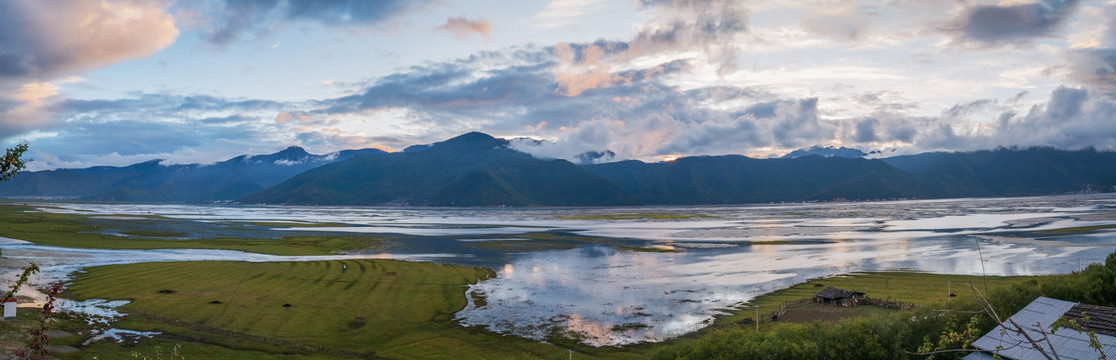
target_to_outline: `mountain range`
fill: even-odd
[[[166,165],[159,159],[123,167],[104,166],[81,169],[63,169],[20,173],[7,182],[0,184],[0,197],[16,198],[52,198],[94,201],[143,202],[197,202],[230,201],[271,187],[307,170],[360,155],[385,153],[377,149],[349,150],[327,155],[313,155],[298,147],[290,147],[274,154],[254,156],[244,155],[211,165],[184,164]]]
[[[633,160],[592,164],[615,155],[610,152],[588,152],[575,164],[565,160],[540,159],[510,148],[510,141],[475,132],[436,143],[412,146],[400,152],[389,153],[374,149],[352,150],[326,155],[313,155],[296,146],[271,155],[241,156],[212,165],[168,165],[153,161],[122,167],[100,167],[20,173],[8,182],[0,183],[0,197],[62,198],[95,201],[150,202],[202,202],[221,201],[254,204],[440,206],[600,206],[738,204],[772,202],[1039,195],[1088,191],[1116,191],[1116,153],[1089,149],[1072,151],[1049,148],[1009,149],[951,153],[931,153],[876,159],[864,159],[865,153],[855,149],[814,147],[773,159],[758,159],[737,155],[685,157],[665,162],[649,163]]]

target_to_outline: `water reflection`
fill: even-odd
[[[564,209],[418,209],[355,207],[334,208],[165,205],[43,204],[46,211],[91,213],[117,217],[155,214],[198,222],[293,222],[301,226],[275,231],[307,231],[303,225],[330,224],[313,230],[402,234],[388,251],[349,257],[414,259],[491,267],[499,276],[470,287],[469,305],[456,315],[462,323],[541,340],[553,333],[571,333],[593,345],[616,345],[665,339],[705,327],[714,315],[757,296],[811,278],[861,271],[904,270],[957,274],[1020,275],[1066,273],[1101,260],[1116,248],[1116,230],[1109,228],[1084,233],[1048,231],[1085,226],[1116,226],[1116,194],[1081,196],[745,206]],[[149,261],[220,260],[269,261],[339,259],[343,256],[281,257],[229,251],[185,250],[118,251],[38,247],[22,243],[0,244],[7,257],[45,262],[51,276],[60,277],[83,266]],[[557,250],[553,247],[500,248],[504,243],[531,244],[529,233],[556,232],[585,236],[593,241],[574,242],[571,249]],[[586,220],[595,216],[636,213],[668,214],[664,219]],[[675,252],[631,251],[632,247],[657,248]],[[475,298],[486,298],[478,307]]]

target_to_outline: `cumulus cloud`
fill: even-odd
[[[632,39],[624,42],[600,41],[590,44],[559,43],[552,48],[552,52],[562,65],[555,75],[554,83],[558,86],[557,93],[568,96],[577,96],[589,90],[630,83],[630,74],[619,73],[631,68],[631,63],[642,58],[663,56],[669,58],[668,63],[683,60],[688,52],[700,52],[723,73],[735,69],[737,50],[735,36],[747,30],[747,8],[735,1],[727,0],[705,1],[673,0],[646,0],[640,2],[640,6],[653,12],[656,17],[644,25]],[[652,76],[656,74],[653,69],[649,69],[640,76]]]
[[[179,34],[173,17],[158,3],[135,0],[67,0],[46,1],[28,0],[0,1],[0,84],[24,81],[48,81],[63,75],[91,69],[126,60],[149,56],[174,42]]]
[[[1078,0],[1040,0],[1036,2],[1019,4],[974,5],[970,7],[953,20],[949,30],[956,32],[961,39],[990,45],[1025,42],[1037,38],[1051,36],[1065,20],[1076,6]]]
[[[290,22],[304,22],[333,27],[364,27],[382,25],[409,11],[426,5],[430,0],[378,0],[374,1],[352,0],[329,1],[307,0],[223,0],[212,4],[206,3],[194,4],[198,11],[205,14],[212,19],[207,25],[208,29],[206,39],[210,42],[219,46],[223,46],[241,39],[246,33],[252,35],[265,34]]]
[[[697,1],[691,0],[640,0],[643,6],[654,10],[657,14],[656,18],[645,25],[638,35],[629,42],[629,48],[622,57],[627,58],[666,52],[680,52],[698,49],[715,62],[722,72],[735,68],[738,49],[735,45],[735,36],[746,31],[749,13],[748,9],[739,2],[732,0]]]
[[[463,17],[450,17],[445,24],[437,28],[443,30],[453,33],[458,39],[463,39],[475,34],[480,35],[487,39],[491,36],[491,23],[486,19],[481,19],[473,20]]]
[[[54,1],[13,0],[0,2],[0,137],[5,137],[58,123],[49,105],[63,99],[55,82],[71,82],[70,75],[127,60],[149,56],[174,42],[179,33],[173,17],[165,12],[161,5],[144,1],[120,0],[60,0]]]
[[[1025,115],[1010,117],[1000,121],[999,143],[1025,146],[1053,146],[1061,148],[1080,148],[1090,146],[1102,149],[1116,150],[1116,123],[1111,121],[1111,114],[1116,113],[1116,103],[1109,97],[1081,88],[1061,87],[1052,92],[1046,106],[1034,106]]]

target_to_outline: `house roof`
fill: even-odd
[[[847,298],[851,297],[855,295],[862,295],[865,293],[856,291],[846,290],[830,286],[829,286],[824,289],[816,293],[816,297],[820,297],[824,299],[831,300],[836,299]]]
[[[1077,303],[1043,297],[1039,297],[1023,309],[1006,320],[1008,324],[1012,321],[1022,327],[1032,339],[1041,340],[1045,334],[1049,339],[1049,346],[1043,340],[1043,350],[1050,354],[1051,345],[1060,359],[1073,360],[1098,359],[1100,354],[1089,346],[1090,342],[1088,335],[1069,328],[1063,328],[1051,333],[1051,324],[1064,315],[1069,319],[1076,310],[1084,309],[1090,320],[1106,318],[1105,314],[1116,315],[1116,309],[1091,305],[1079,308]],[[992,354],[997,354],[1003,358],[1024,360],[1039,359],[1047,359],[1033,345],[1020,335],[1004,330],[1002,326],[998,326],[971,345],[981,350],[965,356],[965,360],[993,359]],[[1105,354],[1116,354],[1116,337],[1098,331],[1097,337],[1103,348]],[[1081,310],[1075,312],[1080,319]],[[1109,324],[1115,318],[1108,318]]]
[[[1078,324],[1087,329],[1102,334],[1112,336],[1116,336],[1116,308],[1085,304],[1078,303],[1063,315],[1068,320],[1072,319],[1076,320]]]

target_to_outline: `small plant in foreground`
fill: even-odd
[[[50,329],[50,324],[53,320],[54,308],[54,303],[58,295],[61,291],[64,285],[63,281],[53,282],[46,293],[47,297],[47,302],[42,306],[43,311],[38,328],[30,329],[31,339],[28,345],[28,350],[18,352],[17,355],[24,358],[42,358],[48,355],[48,351],[46,347],[49,343],[49,336],[45,332]]]
[[[30,275],[34,273],[39,271],[39,267],[33,262],[23,269],[23,271],[19,277],[2,299],[3,300],[14,297],[21,287],[21,286],[27,282]]]
[[[147,360],[185,360],[186,358],[179,351],[182,346],[176,343],[169,354],[163,354],[161,346],[155,346],[155,353],[153,357],[148,356],[134,350],[131,355],[134,359]]]

